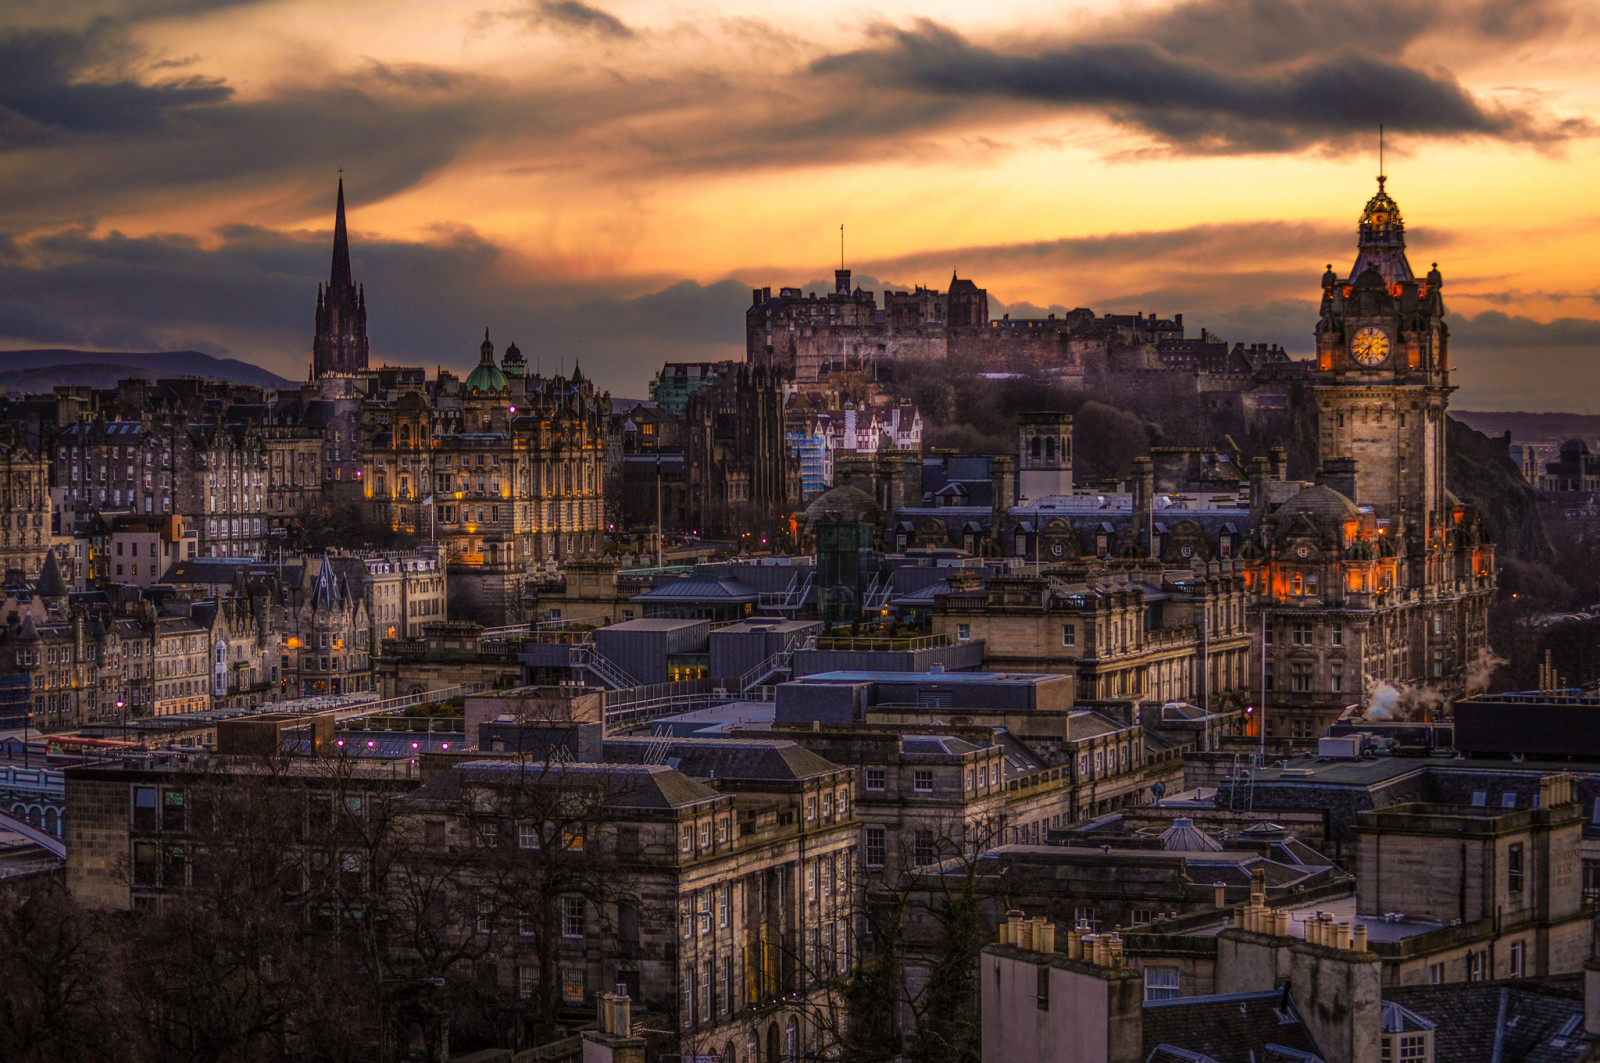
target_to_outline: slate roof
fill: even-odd
[[[960,756],[977,751],[979,747],[960,738],[949,736],[922,734],[902,736],[902,749],[904,753],[953,756]]]
[[[672,741],[666,755],[676,770],[693,779],[763,782],[798,782],[823,777],[840,771],[841,767],[792,741],[775,739],[679,738]],[[616,738],[605,741],[603,754],[608,761],[620,764],[640,764],[657,740],[646,738]]]
[[[613,793],[612,807],[669,810],[720,799],[722,795],[677,770],[662,764],[525,764],[510,758],[463,762],[422,785],[407,798],[422,803],[454,804],[461,800],[464,781],[485,787],[547,784],[557,786],[601,784]]]
[[[1126,729],[1113,720],[1092,710],[1076,710],[1070,712],[1068,720],[1070,739],[1075,741],[1112,734]]]
[[[721,604],[739,604],[756,602],[759,596],[756,592],[741,582],[731,579],[698,579],[690,578],[675,581],[636,596],[631,600],[648,603],[690,603],[711,602]]]
[[[1157,1053],[1164,1046],[1189,1052],[1216,1063],[1260,1063],[1264,1060],[1323,1060],[1292,999],[1283,989],[1271,989],[1265,993],[1239,993],[1205,997],[1177,997],[1168,1001],[1144,1001],[1144,1051],[1148,1060],[1196,1060],[1173,1051],[1164,1056]]]
[[[1143,1048],[1147,1060],[1156,1063],[1201,1063],[1254,1063],[1323,1060],[1287,991],[1275,990],[1267,992],[1145,1001],[1143,1008]]]
[[[1461,1063],[1574,1063],[1586,1057],[1582,974],[1544,979],[1386,987],[1383,996],[1435,1025],[1435,1059]]]

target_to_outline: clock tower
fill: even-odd
[[[1405,253],[1404,225],[1399,208],[1385,190],[1386,178],[1379,176],[1377,193],[1367,202],[1360,219],[1357,257],[1347,278],[1341,279],[1330,266],[1323,277],[1314,392],[1319,421],[1318,456],[1321,468],[1344,472],[1339,485],[1359,506],[1369,506],[1415,563],[1443,534],[1449,511],[1445,488],[1445,415],[1450,391],[1441,278],[1436,264],[1421,281],[1414,276]]]

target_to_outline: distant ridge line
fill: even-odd
[[[134,375],[157,377],[191,376],[270,388],[290,388],[298,386],[298,382],[287,379],[251,363],[235,359],[223,359],[197,351],[160,351],[156,352],[88,351],[71,348],[37,348],[0,351],[0,378],[48,371],[51,375],[75,369],[93,368],[119,371],[123,376]],[[60,383],[88,383],[84,381],[64,380]]]

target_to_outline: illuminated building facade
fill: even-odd
[[[1315,385],[1320,483],[1305,488],[1271,511],[1259,504],[1252,522],[1258,535],[1251,573],[1259,635],[1252,662],[1257,693],[1264,696],[1267,738],[1308,741],[1347,705],[1367,702],[1382,683],[1395,687],[1403,705],[1421,714],[1468,686],[1487,653],[1487,612],[1496,583],[1494,549],[1472,509],[1445,489],[1445,420],[1449,394],[1448,332],[1437,264],[1419,281],[1407,262],[1401,213],[1380,180],[1360,219],[1358,257],[1344,280],[1329,267],[1323,278]],[[1267,474],[1261,465],[1253,470],[1252,495],[1266,499]]]
[[[604,542],[604,452],[610,424],[610,394],[597,390],[576,365],[570,376],[527,376],[521,352],[511,344],[498,366],[486,331],[477,368],[460,385],[441,377],[430,393],[406,391],[391,405],[387,421],[363,441],[362,490],[374,522],[438,543],[449,569],[450,616],[493,624],[519,621],[523,582],[547,562],[598,556]]]

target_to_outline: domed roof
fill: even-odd
[[[876,522],[882,519],[883,510],[870,495],[853,486],[838,486],[819,494],[806,508],[807,523],[814,523],[820,520],[835,520]]]
[[[1283,503],[1277,514],[1287,519],[1303,515],[1311,517],[1314,522],[1342,520],[1347,517],[1358,515],[1359,509],[1349,498],[1325,485],[1315,485],[1302,490]]]
[[[491,363],[485,363],[477,366],[468,377],[465,385],[469,393],[488,393],[501,391],[507,389],[508,385],[506,376],[498,367]]]
[[[1379,190],[1366,202],[1360,222],[1363,227],[1383,228],[1396,227],[1403,227],[1403,220],[1397,204],[1383,188],[1387,178],[1379,177]]]
[[[506,376],[494,362],[494,348],[486,327],[484,340],[480,348],[480,362],[466,379],[465,386],[469,393],[493,393],[507,390],[509,385]]]
[[[1220,841],[1196,827],[1192,819],[1182,817],[1174,818],[1172,825],[1159,836],[1165,851],[1196,852],[1213,852],[1222,851],[1223,847]]]

